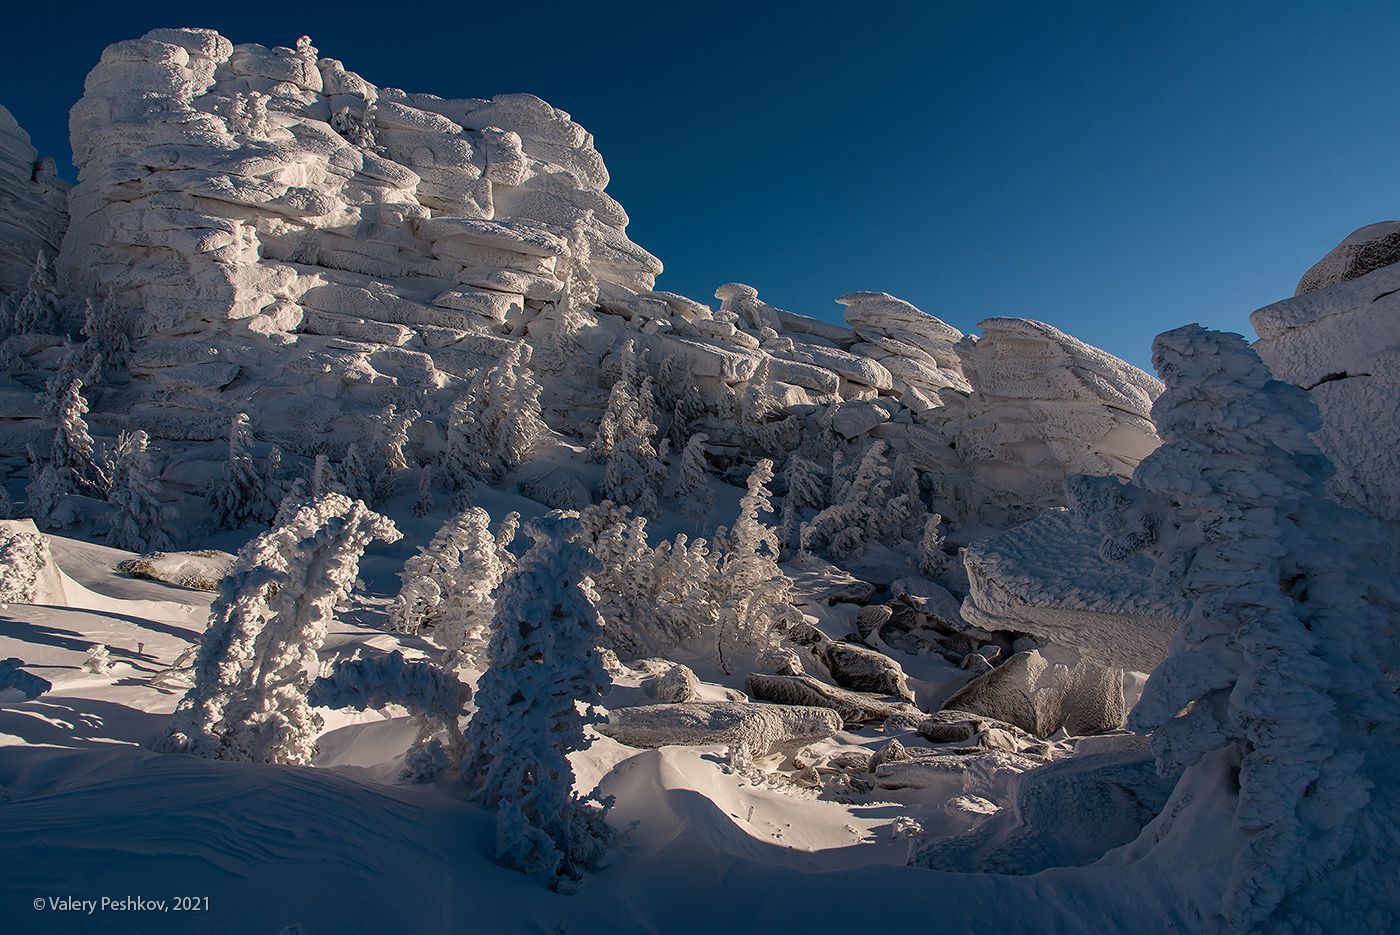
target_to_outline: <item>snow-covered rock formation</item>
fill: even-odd
[[[17,123],[9,110],[0,105],[0,295],[23,288],[34,268],[36,256],[42,251],[50,261],[57,256],[67,222],[67,185],[58,177],[54,161],[50,158],[41,158],[30,142],[29,136]]]
[[[970,487],[977,497],[996,500],[1004,522],[1027,520],[1046,508],[1063,504],[1062,482],[1073,474],[1129,476],[1138,462],[1156,447],[1157,437],[1150,419],[1150,406],[1161,391],[1160,383],[1145,373],[1044,323],[1014,318],[994,318],[981,322],[982,338],[961,340],[956,348],[972,392],[957,437],[958,452],[971,471]]]
[[[1328,488],[1343,500],[1384,519],[1400,521],[1400,416],[1394,403],[1400,388],[1400,277],[1400,221],[1365,226],[1347,238],[1304,276],[1295,296],[1255,311],[1250,320],[1260,337],[1255,347],[1276,377],[1307,389],[1321,412],[1324,423],[1314,438],[1337,469]]]
[[[561,293],[573,253],[587,251],[595,276],[622,293],[649,288],[661,264],[625,238],[626,214],[602,190],[609,179],[588,135],[564,113],[527,94],[457,101],[375,87],[301,40],[296,49],[233,44],[210,30],[164,29],[109,47],[88,77],[85,96],[72,110],[71,131],[80,180],[72,195],[73,223],[65,242],[60,272],[70,291],[115,290],[120,305],[137,310],[141,342],[132,366],[147,394],[132,411],[164,437],[213,438],[223,420],[209,415],[237,398],[261,411],[287,444],[308,434],[348,437],[355,429],[353,397],[382,401],[393,387],[408,395],[440,389],[491,360],[501,342],[488,334],[519,320],[527,300],[537,309]]]
[[[367,414],[390,404],[423,412],[412,444],[433,454],[442,449],[448,409],[471,379],[528,341],[528,365],[542,373],[545,420],[561,434],[591,435],[624,344],[630,341],[668,408],[687,391],[711,410],[708,418],[686,402],[722,471],[739,455],[780,457],[797,445],[822,457],[884,441],[891,461],[902,457],[949,521],[1004,524],[1060,502],[1059,483],[1067,474],[1098,470],[1125,476],[1154,442],[1144,414],[1156,385],[1134,368],[1035,322],[994,318],[980,343],[896,297],[870,291],[846,295],[846,328],[772,307],[741,282],[718,288],[719,307],[653,288],[662,263],[626,237],[627,212],[605,192],[609,176],[590,135],[565,113],[528,94],[456,100],[374,86],[301,39],[294,48],[236,45],[209,29],[161,29],[106,49],[69,121],[79,177],[58,270],[69,297],[114,292],[113,314],[132,314],[136,336],[130,381],[102,401],[115,420],[167,441],[206,442],[222,437],[234,412],[249,412],[256,436],[298,454],[339,453],[361,435]]]

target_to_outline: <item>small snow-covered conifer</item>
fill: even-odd
[[[41,250],[36,256],[34,268],[23,293],[12,311],[9,326],[11,334],[57,334],[61,327],[61,314],[56,282],[46,254]]]
[[[530,461],[546,428],[540,409],[540,387],[529,368],[529,345],[517,340],[505,353],[499,362],[487,371],[478,373],[453,408],[448,427],[444,467],[448,482],[455,489],[467,488],[475,479],[493,483],[508,471]]]
[[[372,502],[374,494],[373,485],[368,468],[357,444],[350,443],[337,471],[340,488],[344,494],[352,499]]]
[[[477,711],[467,728],[463,775],[475,799],[497,811],[497,857],[507,864],[563,888],[580,879],[583,872],[599,866],[614,836],[604,821],[606,802],[576,794],[569,755],[591,745],[585,727],[602,719],[597,706],[611,681],[599,647],[603,624],[594,605],[589,580],[599,566],[580,539],[584,533],[579,520],[556,511],[526,526],[533,543],[499,591],[486,670],[477,684]]]
[[[432,464],[423,464],[419,470],[418,493],[412,508],[412,512],[415,518],[422,518],[431,513],[434,507],[433,485],[433,476],[434,470]]]
[[[106,502],[114,508],[109,523],[108,543],[116,548],[141,553],[157,550],[169,550],[175,548],[174,510],[159,500],[159,486],[148,448],[148,436],[143,430],[119,436],[112,463],[111,486]]]
[[[287,524],[267,530],[246,545],[221,585],[194,665],[194,685],[178,705],[168,729],[156,746],[160,751],[190,753],[210,758],[268,763],[306,764],[312,759],[321,719],[311,709],[306,696],[312,674],[319,672],[317,656],[336,608],[355,583],[360,557],[372,540],[392,542],[400,537],[391,521],[337,493],[322,496],[300,508]]]
[[[604,497],[618,504],[628,506],[641,515],[655,516],[660,490],[665,481],[666,469],[651,441],[655,426],[649,423],[641,423],[640,434],[625,437],[615,445],[607,461],[601,488]]]
[[[822,470],[818,465],[794,452],[789,457],[784,469],[783,478],[786,488],[780,515],[779,539],[785,554],[800,546],[800,530],[805,512],[822,509],[826,504],[826,479]]]
[[[716,581],[720,607],[717,646],[720,663],[728,672],[725,646],[735,643],[758,649],[766,648],[780,632],[800,617],[792,603],[792,581],[783,574],[778,565],[780,546],[777,531],[762,521],[761,514],[772,513],[771,493],[766,485],[773,478],[772,461],[763,458],[755,466],[749,477],[747,489],[739,504],[739,514],[731,530],[715,536],[721,552],[717,565]]]
[[[93,644],[87,649],[83,665],[92,674],[107,674],[113,667],[113,663],[110,658],[108,647],[102,644]]]
[[[211,489],[208,498],[215,522],[220,528],[237,529],[251,523],[268,523],[277,515],[277,505],[269,496],[266,478],[254,462],[252,454],[253,442],[247,413],[237,413],[230,424],[227,458],[222,479]]]
[[[682,452],[673,497],[680,503],[682,513],[698,525],[708,516],[714,505],[713,491],[709,483],[708,463],[706,457],[707,436],[701,432],[690,437]]]
[[[799,533],[801,551],[809,552],[816,548],[835,559],[847,559],[862,555],[868,542],[878,540],[884,533],[890,478],[885,442],[877,440],[866,449],[859,461],[837,463],[833,478],[833,504],[822,510]]]
[[[918,544],[918,566],[921,573],[930,578],[941,577],[948,569],[951,559],[944,548],[945,537],[942,527],[942,515],[933,512],[927,518],[922,535]]]

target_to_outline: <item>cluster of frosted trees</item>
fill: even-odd
[[[513,519],[492,537],[484,511],[474,508],[452,518],[427,549],[439,566],[423,573],[441,582],[432,633],[443,649],[440,656],[409,661],[400,652],[342,661],[323,677],[318,657],[335,609],[351,591],[364,549],[374,540],[392,542],[400,536],[392,523],[359,502],[334,492],[321,495],[245,546],[222,586],[194,664],[194,685],[182,700],[156,749],[228,760],[293,764],[311,764],[322,722],[314,706],[366,708],[400,704],[413,713],[418,730],[404,763],[407,777],[426,781],[456,770],[471,797],[497,811],[497,856],[511,865],[565,888],[600,863],[614,835],[604,821],[606,803],[576,793],[568,755],[589,745],[584,727],[598,720],[597,705],[610,682],[602,657],[603,623],[594,604],[591,581],[600,573],[579,518],[556,511],[526,526],[532,545],[518,560],[506,550],[514,533]],[[461,668],[468,663],[485,665],[474,693]]]
[[[609,501],[585,510],[581,517],[592,550],[602,568],[595,582],[610,648],[629,655],[663,654],[682,646],[713,645],[719,663],[728,669],[727,652],[733,648],[765,649],[802,616],[792,604],[792,582],[780,570],[777,532],[761,518],[772,511],[772,494],[766,486],[772,477],[772,463],[763,459],[753,468],[732,529],[717,529],[712,543],[680,534],[651,548],[646,535],[647,519]]]
[[[30,448],[31,477],[25,502],[28,512],[43,528],[60,529],[73,525],[80,518],[71,498],[82,497],[104,500],[110,508],[105,519],[108,543],[117,548],[140,552],[173,548],[177,537],[174,531],[175,511],[160,500],[160,480],[150,454],[148,434],[141,430],[120,433],[112,446],[96,447],[85,418],[89,408],[82,394],[82,382],[74,377],[60,390],[51,382],[46,408],[57,427],[46,454]]]

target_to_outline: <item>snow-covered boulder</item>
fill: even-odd
[[[942,391],[949,389],[964,393],[971,389],[963,374],[956,346],[965,337],[961,331],[924,312],[907,302],[883,292],[856,292],[836,298],[837,303],[846,306],[845,319],[860,340],[851,350],[865,353],[880,362],[903,388],[912,388],[933,400],[940,400]]]
[[[752,755],[762,755],[775,750],[783,750],[830,737],[842,728],[841,718],[833,711],[823,707],[776,705],[729,702],[692,702],[683,704],[662,704],[623,708],[610,711],[606,722],[597,725],[598,731],[628,746],[651,748],[672,745],[746,745]]]
[[[912,703],[915,699],[904,672],[898,662],[882,653],[870,648],[842,641],[824,641],[811,649],[838,685],[856,691],[896,697]]]
[[[754,698],[781,706],[819,707],[835,711],[847,726],[882,722],[893,715],[910,715],[917,719],[924,715],[913,705],[908,703],[892,703],[875,694],[854,691],[833,686],[807,675],[785,675],[758,673],[750,673],[748,677],[749,692]]]
[[[981,338],[966,337],[957,346],[963,372],[973,391],[964,404],[955,449],[972,477],[982,519],[1000,525],[1029,519],[1044,509],[1063,504],[1062,481],[1075,474],[1112,475],[1127,479],[1136,465],[1158,445],[1150,414],[1151,404],[1161,391],[1161,384],[1143,371],[1039,321],[1013,318],[991,318],[980,323]]]
[[[1112,563],[1101,555],[1099,531],[1080,525],[1071,511],[1059,509],[1045,512],[1036,519],[972,543],[962,552],[970,592],[960,608],[960,619],[981,630],[1019,632],[1077,652],[1100,665],[1150,673],[1166,656],[1170,641],[1186,615],[1186,607],[1178,600],[1157,593],[1150,580],[1151,561],[1139,554]]]
[[[24,287],[34,267],[37,254],[43,252],[51,263],[57,255],[68,220],[67,205],[68,186],[58,176],[52,158],[41,158],[9,110],[0,105],[0,296]]]
[[[30,519],[0,520],[0,603],[39,604],[66,606],[68,601],[63,582],[63,577],[50,552],[47,537],[39,531]]]
[[[1341,282],[1358,278],[1383,267],[1400,262],[1400,221],[1390,220],[1367,225],[1353,232],[1308,270],[1301,278],[1293,295],[1298,296],[1323,289]]]
[[[1100,733],[1121,728],[1127,717],[1122,670],[1103,666],[1048,650],[1030,650],[1012,655],[1006,662],[969,683],[945,701],[941,709],[973,713],[1005,721],[1039,737],[1048,737],[1062,728],[1072,736]]]
[[[153,580],[197,590],[216,591],[220,582],[232,567],[236,559],[232,554],[215,550],[201,550],[189,552],[156,552],[118,563],[116,570],[133,577]]]
[[[1343,500],[1386,520],[1400,520],[1400,414],[1393,403],[1400,393],[1400,330],[1395,327],[1400,307],[1400,256],[1392,252],[1400,241],[1400,222],[1387,222],[1357,231],[1305,276],[1297,296],[1254,311],[1250,320],[1259,337],[1255,347],[1275,377],[1307,389],[1322,415],[1323,425],[1313,438],[1337,468],[1328,488]]]

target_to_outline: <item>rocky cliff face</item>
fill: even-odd
[[[67,185],[58,178],[53,160],[39,157],[28,136],[5,107],[0,106],[0,294],[23,288],[34,267],[36,255],[42,251],[51,263],[57,255],[67,221]]]
[[[69,120],[78,178],[58,266],[68,298],[110,293],[136,329],[131,381],[105,391],[100,405],[114,423],[143,427],[161,439],[199,444],[223,437],[232,412],[248,411],[259,436],[300,454],[336,453],[362,434],[366,418],[390,402],[424,411],[414,442],[430,450],[462,382],[519,341],[556,355],[566,348],[572,365],[547,368],[544,403],[553,428],[575,438],[590,432],[625,341],[647,352],[653,373],[670,357],[716,412],[707,425],[718,461],[753,441],[732,414],[756,388],[768,403],[767,420],[789,420],[774,436],[822,455],[879,440],[921,472],[936,508],[960,520],[1001,524],[1061,502],[1060,480],[1078,470],[1126,475],[1154,443],[1146,414],[1157,384],[1140,371],[1037,322],[994,318],[980,341],[884,292],[844,295],[847,328],[769,306],[750,286],[732,282],[717,289],[718,306],[653,288],[662,263],[626,237],[627,214],[605,191],[609,176],[590,135],[565,113],[528,94],[457,100],[376,87],[302,40],[287,49],[235,44],[208,29],[162,29],[106,49]],[[7,173],[33,163],[32,152],[6,152]]]

